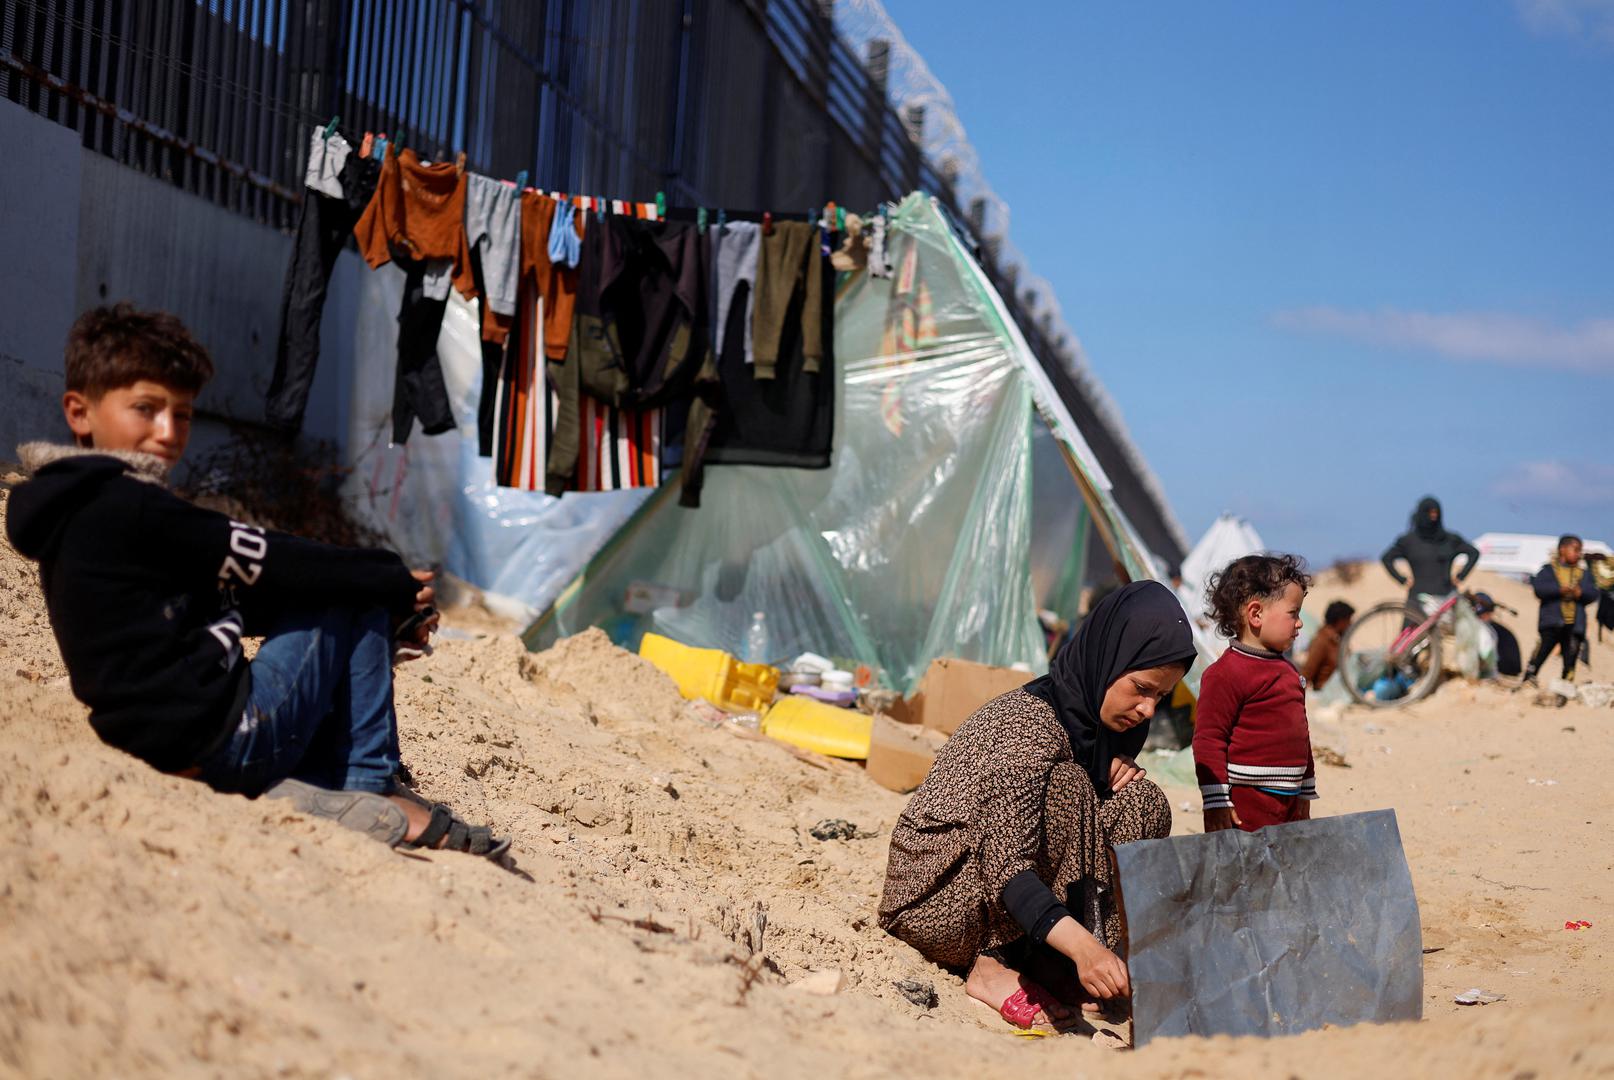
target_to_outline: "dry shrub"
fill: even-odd
[[[1340,583],[1348,586],[1360,580],[1368,564],[1368,559],[1358,558],[1344,558],[1336,560],[1329,568],[1330,572],[1335,575]]]
[[[324,441],[299,444],[262,429],[239,428],[232,431],[229,442],[196,458],[179,492],[183,497],[250,523],[333,544],[354,547],[388,546],[383,535],[350,517],[340,495],[341,482],[349,470],[339,464],[335,445]]]

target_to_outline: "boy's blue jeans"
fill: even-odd
[[[303,612],[283,618],[266,638],[251,664],[249,700],[233,734],[201,767],[201,778],[217,790],[256,796],[281,779],[294,778],[324,788],[389,793],[399,762],[397,725],[393,705],[391,621],[385,611],[337,608],[321,612]]]

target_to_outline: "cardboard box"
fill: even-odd
[[[923,782],[945,737],[941,733],[914,725],[899,723],[884,715],[875,715],[866,770],[871,779],[888,789],[899,792],[911,791]]]
[[[1024,672],[952,658],[941,658],[932,661],[913,696],[894,710],[896,720],[917,725],[949,735],[985,703],[1032,680],[1034,676]]]

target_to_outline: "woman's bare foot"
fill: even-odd
[[[978,956],[968,975],[965,986],[966,992],[971,998],[983,1002],[995,1011],[1001,1011],[1004,1002],[1017,991],[1025,988],[1019,973],[992,957],[983,954]],[[1047,995],[1043,1000],[1037,1018],[1055,1022],[1070,1018],[1070,1010]]]

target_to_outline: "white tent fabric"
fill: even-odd
[[[1265,551],[1266,547],[1260,536],[1247,520],[1224,512],[1207,530],[1183,561],[1181,571],[1184,588],[1178,592],[1190,616],[1203,626],[1205,618],[1204,592],[1211,576],[1238,558]]]

